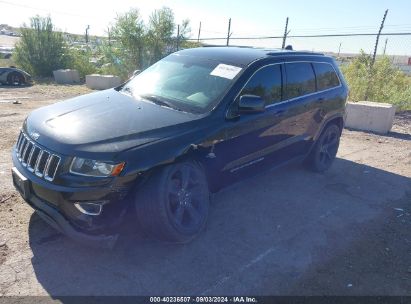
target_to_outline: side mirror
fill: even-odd
[[[243,95],[240,97],[239,104],[239,113],[257,113],[264,112],[265,110],[265,102],[260,96],[252,95]]]
[[[141,73],[141,70],[135,70],[133,73],[133,77],[136,76]]]

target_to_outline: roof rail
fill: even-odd
[[[313,52],[305,51],[290,51],[284,50],[286,51],[280,50],[278,51],[273,52],[269,52],[266,54],[270,56],[287,55],[309,55],[324,56],[324,54],[322,53]]]
[[[202,47],[213,47],[230,48],[239,48],[254,49],[261,50],[264,48],[250,46],[242,45],[228,45],[230,46],[222,45],[205,44],[203,44]]]

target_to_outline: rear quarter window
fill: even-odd
[[[329,89],[340,86],[340,82],[335,70],[331,64],[325,63],[315,63],[314,61],[313,65],[316,76],[317,82],[317,90],[320,91]]]
[[[310,63],[306,62],[298,62],[296,63],[286,63],[286,76],[287,80],[286,91],[286,98],[290,99],[316,92],[316,83],[314,71]]]

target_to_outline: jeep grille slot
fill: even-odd
[[[25,134],[21,131],[18,138],[15,148],[18,159],[25,168],[26,166],[28,170],[36,175],[45,179],[49,181],[53,181],[59,167],[61,158],[57,155],[50,152],[40,147],[32,140]]]
[[[57,170],[60,160],[61,159],[57,156],[53,154],[54,155],[50,155],[47,162],[44,175],[46,177],[44,178],[51,181],[53,180]]]

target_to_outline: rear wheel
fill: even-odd
[[[19,73],[15,72],[13,72],[8,75],[7,80],[9,85],[19,85],[24,84],[25,81],[23,76]]]
[[[201,232],[207,220],[209,207],[209,193],[206,178],[202,169],[197,163],[187,161],[167,166],[156,172],[144,183],[137,189],[135,205],[138,219],[145,232],[159,239],[180,243],[188,242]]]
[[[310,154],[306,159],[306,163],[311,170],[318,172],[323,172],[330,168],[336,156],[338,149],[340,140],[341,132],[340,128],[335,124],[329,124],[323,131]]]

